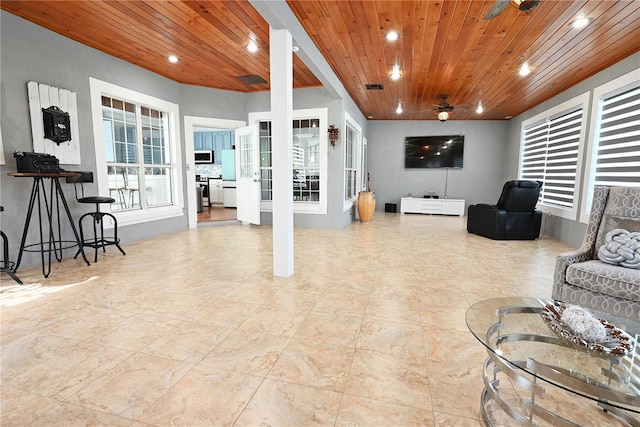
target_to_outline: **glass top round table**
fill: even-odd
[[[630,336],[631,349],[623,356],[606,355],[573,345],[554,332],[539,314],[546,305],[554,304],[552,300],[514,297],[484,300],[472,305],[466,312],[466,322],[470,331],[486,348],[489,356],[484,364],[483,377],[485,386],[481,398],[484,421],[489,425],[494,425],[488,406],[495,404],[508,416],[520,424],[536,424],[536,420],[543,420],[553,425],[581,425],[570,419],[573,414],[559,414],[557,410],[560,405],[551,405],[551,409],[542,406],[551,386],[569,394],[571,400],[583,398],[596,404],[617,418],[624,425],[640,426],[640,335],[640,324],[589,309],[594,316],[604,319]],[[506,376],[517,391],[507,398],[501,389],[500,376]]]

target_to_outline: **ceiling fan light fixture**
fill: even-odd
[[[438,118],[442,123],[446,122],[449,117],[449,113],[446,111],[440,111],[438,114]]]

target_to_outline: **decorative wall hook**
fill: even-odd
[[[339,137],[339,130],[333,124],[329,126],[328,131],[328,137],[330,142],[333,148],[334,147],[335,149],[335,145]]]

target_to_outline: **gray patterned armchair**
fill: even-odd
[[[596,186],[594,190],[593,203],[586,232],[582,246],[578,250],[558,255],[556,262],[552,295],[552,299],[572,304],[577,304],[583,307],[606,312],[640,322],[640,269],[629,268],[602,262],[598,257],[598,251],[605,243],[605,237],[608,232],[617,229],[640,232],[640,188]]]

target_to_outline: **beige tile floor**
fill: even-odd
[[[465,218],[378,213],[368,225],[355,222],[342,231],[295,229],[295,273],[289,278],[272,277],[272,228],[240,225],[199,228],[124,245],[126,257],[112,247],[89,267],[71,257],[54,266],[50,279],[42,279],[39,265],[18,271],[26,285],[19,287],[3,274],[0,292],[2,323],[2,426],[150,425],[216,426],[220,425],[329,426],[480,426],[481,365],[487,354],[466,328],[464,314],[469,305],[486,298],[505,296],[550,296],[555,255],[572,248],[546,237],[536,241],[494,241],[466,233]]]

